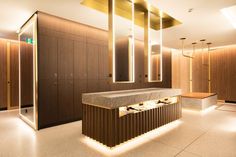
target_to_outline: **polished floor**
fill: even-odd
[[[183,110],[183,118],[179,120],[134,139],[112,149],[110,149],[86,137],[81,134],[81,121],[71,123],[42,130],[36,132],[23,122],[17,115],[18,111],[4,112],[0,112],[0,157],[95,157],[112,156],[135,157],[200,157],[236,157],[236,106],[223,105],[225,106],[218,106],[203,112]]]

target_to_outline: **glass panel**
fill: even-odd
[[[19,38],[20,40],[20,89],[20,111],[21,115],[22,115],[33,123],[34,123],[34,85],[33,87],[34,80],[33,82],[34,76],[33,67],[34,61],[33,56],[34,58],[34,41],[33,34],[34,30],[33,28],[34,24],[31,24],[31,25],[22,31]]]
[[[149,50],[148,54],[149,60],[148,62],[149,66],[149,72],[148,77],[149,75],[148,81],[151,82],[161,82],[162,80],[162,18],[159,18],[162,16],[158,16],[151,13],[149,13],[149,29],[148,27],[149,34],[148,36],[149,40],[148,45],[149,43]],[[156,28],[157,28],[157,30],[151,29],[151,27]]]
[[[113,63],[114,68],[113,75],[114,79],[113,77],[114,82],[134,82],[134,44],[133,35],[134,13],[134,6],[132,2],[131,1],[123,0],[114,0],[114,5],[113,26],[114,43],[113,56],[114,54]],[[121,13],[125,14],[125,17],[117,16],[123,14]]]

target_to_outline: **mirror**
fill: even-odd
[[[162,80],[162,16],[161,11],[159,16],[155,15],[149,11],[145,13],[145,17],[146,23],[144,30],[145,29],[145,54],[145,60],[146,60],[145,64],[146,75],[145,75],[147,83],[148,82],[161,82]],[[156,23],[150,23],[151,20],[149,19],[155,19]],[[156,30],[152,29],[151,28],[151,27],[160,28]]]
[[[112,46],[110,49],[113,57],[112,58],[112,67],[113,67],[112,71],[113,83],[123,83],[134,82],[134,36],[133,32],[134,20],[134,6],[133,1],[121,0],[111,0],[108,2],[113,4],[112,5],[110,9],[112,14],[108,15],[112,17],[112,20],[109,20],[109,25],[112,25],[112,30],[109,31],[110,40],[109,41]],[[120,16],[121,12],[125,13],[125,18]]]
[[[20,107],[20,113],[21,117],[35,127],[35,83],[35,69],[34,71],[35,63],[35,59],[34,59],[36,51],[36,33],[35,35],[36,29],[35,31],[36,25],[36,18],[37,17],[33,18],[28,22],[25,25],[21,30],[20,34],[19,35],[20,51],[19,55],[20,77],[20,86],[19,91],[20,97],[19,95],[20,101],[19,100]]]
[[[150,81],[160,81],[162,80],[161,75],[162,72],[161,71],[162,67],[161,69],[161,63],[162,57],[160,45],[151,45],[150,61]]]

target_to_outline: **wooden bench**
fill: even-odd
[[[198,110],[203,110],[213,105],[216,105],[217,103],[217,94],[215,93],[204,93],[195,92],[191,93],[188,93],[181,95],[181,103],[183,108],[193,109]]]

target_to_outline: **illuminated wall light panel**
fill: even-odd
[[[38,129],[38,92],[38,85],[37,87],[38,81],[38,77],[37,68],[38,70],[37,63],[37,41],[35,40],[34,42],[32,39],[32,44],[34,44],[33,51],[33,105],[34,107],[33,120],[34,118],[33,122],[28,119],[28,118],[21,114],[21,69],[20,62],[21,64],[20,54],[19,57],[19,114],[22,120],[23,120],[33,128],[36,130]],[[18,40],[20,41],[20,39],[21,34],[31,26],[33,26],[33,37],[34,39],[37,39],[37,14],[34,14],[30,20],[22,27],[18,36]],[[19,55],[20,53],[20,43],[19,41]]]

